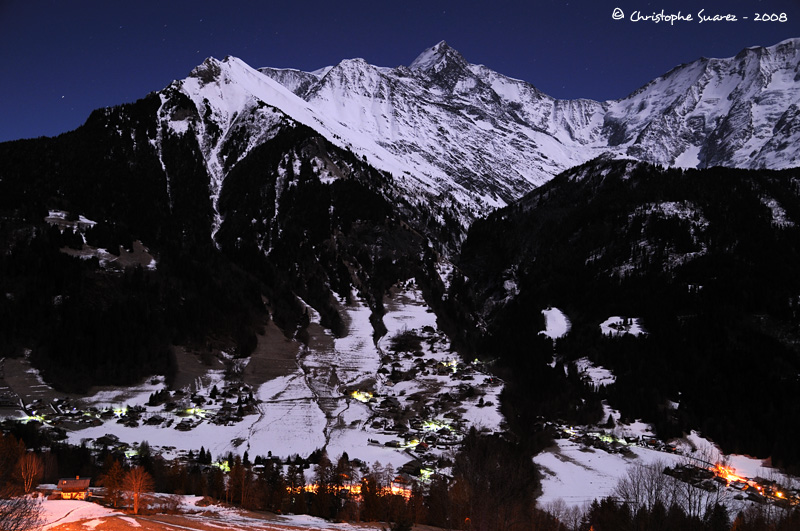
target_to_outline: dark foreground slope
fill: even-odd
[[[498,356],[516,377],[507,394],[507,411],[528,419],[538,414],[573,416],[579,403],[530,400],[546,382],[541,374],[553,374],[549,341],[531,337],[541,309],[555,305],[572,319],[572,332],[557,344],[557,353],[565,362],[585,356],[616,373],[616,383],[592,396],[606,397],[628,417],[654,421],[661,436],[679,435],[684,430],[699,428],[727,451],[773,456],[773,463],[798,466],[800,454],[793,435],[800,432],[800,241],[800,171],[753,171],[716,168],[705,170],[664,169],[641,163],[598,159],[561,175],[515,204],[473,224],[462,250],[460,267],[468,282],[453,284],[452,305],[468,312],[480,333],[464,334],[464,341],[482,353]],[[648,334],[644,337],[603,337],[598,324],[613,315],[640,318]]]

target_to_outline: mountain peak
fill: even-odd
[[[464,65],[468,64],[459,52],[452,48],[443,40],[424,51],[410,64],[410,70],[427,71],[439,71],[450,62]]]
[[[190,77],[198,78],[202,84],[210,83],[219,77],[221,70],[220,61],[213,57],[208,57],[199,65],[190,72]]]

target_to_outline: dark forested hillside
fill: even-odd
[[[696,170],[664,169],[634,162],[597,160],[562,174],[517,203],[474,224],[463,247],[459,266],[469,285],[454,283],[452,297],[462,308],[469,308],[478,332],[463,340],[485,355],[496,356],[533,383],[548,371],[552,348],[529,336],[542,308],[560,307],[572,320],[572,333],[558,342],[557,352],[566,362],[584,356],[614,371],[617,383],[592,395],[606,397],[627,416],[654,422],[662,436],[680,435],[683,430],[698,428],[729,451],[772,456],[775,464],[799,465],[800,455],[791,434],[800,432],[800,276],[800,230],[793,220],[800,220],[800,174],[796,171]],[[648,333],[645,337],[604,337],[598,324],[612,315],[639,317]],[[512,387],[508,396],[518,410],[532,398],[533,386]],[[572,407],[567,400],[560,409],[566,415]],[[676,409],[667,406],[668,400],[679,405]]]
[[[338,149],[304,126],[283,122],[272,138],[248,153],[232,168],[220,192],[218,227],[210,195],[212,187],[194,134],[177,134],[165,126],[158,132],[155,119],[159,98],[152,96],[131,105],[96,111],[80,129],[60,136],[0,144],[0,272],[0,336],[4,357],[27,353],[49,381],[66,390],[81,391],[97,383],[129,384],[148,374],[169,374],[175,369],[171,350],[177,345],[223,348],[240,356],[250,353],[269,314],[287,336],[301,337],[307,316],[298,296],[321,312],[323,323],[338,334],[346,332],[336,307],[355,289],[369,301],[378,324],[385,290],[416,272],[426,239],[408,226],[409,205],[393,200],[391,177],[376,171],[351,153]],[[146,249],[153,263],[129,263],[119,257],[133,255],[139,245]],[[64,222],[45,221],[53,211],[63,212]]]

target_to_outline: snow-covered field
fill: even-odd
[[[568,440],[558,440],[557,445],[536,456],[534,460],[540,467],[543,478],[542,483],[543,493],[538,502],[543,505],[561,499],[569,505],[583,506],[595,499],[600,499],[612,494],[617,484],[629,468],[637,463],[651,463],[662,460],[671,464],[678,463],[674,455],[641,448],[634,448],[635,457],[625,457],[619,454],[611,454],[604,451],[585,447],[579,443]]]
[[[569,320],[563,312],[557,308],[552,307],[541,311],[545,318],[545,331],[538,332],[554,340],[564,336],[568,333],[571,328],[571,324]]]
[[[195,504],[201,498],[193,496],[178,496],[179,503],[178,508],[179,515],[164,516],[159,514],[142,516],[136,516],[113,510],[91,502],[74,500],[42,500],[42,526],[39,531],[71,531],[117,529],[202,529],[215,528],[246,531],[317,530],[322,531],[363,531],[367,529],[381,529],[379,525],[368,526],[329,522],[319,518],[306,515],[272,515],[267,513],[257,515],[229,507],[214,505],[200,507]],[[155,494],[153,505],[159,505],[161,496]]]
[[[88,521],[109,516],[121,515],[121,513],[94,503],[77,500],[43,500],[41,513],[43,525],[42,531],[46,531],[58,525],[85,520]]]
[[[773,478],[784,484],[794,484],[795,479],[779,474],[776,470],[766,466],[764,460],[740,455],[725,455],[710,441],[693,432],[684,438],[669,442],[676,449],[675,453],[637,445],[628,446],[630,452],[625,454],[611,452],[589,446],[573,438],[556,440],[556,445],[535,456],[534,461],[541,467],[543,493],[538,502],[542,507],[557,506],[563,502],[566,506],[583,508],[594,500],[613,495],[618,482],[635,466],[657,464],[662,467],[688,463],[703,467],[722,462],[733,468],[737,474],[749,478]],[[624,424],[620,422],[620,413],[604,401],[603,422],[610,417],[614,422],[614,427],[606,429],[583,427],[582,432],[606,433],[615,441],[628,437],[640,440],[655,437],[651,426],[640,421]],[[612,316],[600,324],[601,333],[618,337],[627,334],[638,336],[647,334],[637,318]],[[609,370],[596,365],[585,357],[575,361],[578,372],[596,387],[613,384],[617,377]],[[569,332],[570,322],[567,316],[558,308],[549,308],[544,311],[546,330],[539,332],[555,340]],[[726,493],[726,503],[736,511],[745,502],[734,498],[734,494]],[[567,428],[568,433],[578,433],[573,428]]]
[[[567,505],[583,508],[594,500],[613,495],[618,482],[638,465],[657,465],[661,467],[672,467],[683,464],[688,464],[703,467],[723,461],[733,468],[738,475],[753,479],[757,477],[774,479],[786,485],[794,484],[795,480],[781,474],[766,465],[764,460],[740,455],[725,455],[710,441],[702,437],[695,431],[684,438],[670,441],[679,451],[674,453],[638,446],[630,446],[631,455],[623,455],[585,446],[576,441],[564,439],[557,440],[556,445],[537,455],[533,460],[541,467],[543,495],[537,500],[541,507],[561,500]],[[633,425],[615,427],[614,433],[629,435],[647,435],[652,433],[647,425],[638,422]],[[735,499],[733,493],[723,493],[722,498],[729,507],[737,511],[747,502]]]
[[[215,458],[230,452],[287,457],[295,453],[304,456],[323,447],[333,459],[344,452],[369,464],[376,462],[397,467],[413,459],[432,458],[447,452],[471,426],[493,431],[502,430],[503,420],[498,408],[502,383],[484,371],[480,363],[463,363],[452,350],[448,339],[437,327],[436,319],[413,280],[395,288],[385,301],[386,312],[383,319],[388,332],[374,343],[367,305],[356,297],[343,308],[349,333],[338,339],[325,332],[310,341],[308,348],[299,350],[296,369],[253,387],[255,407],[239,421],[215,424],[210,420],[223,409],[224,399],[207,399],[207,403],[188,416],[194,427],[182,432],[166,421],[149,426],[143,421],[150,415],[168,415],[161,406],[146,406],[150,394],[166,388],[162,377],[151,378],[136,388],[105,388],[86,398],[81,407],[122,411],[127,407],[142,406],[142,421],[134,427],[119,423],[116,415],[101,421],[89,414],[94,426],[68,431],[70,443],[91,443],[108,433],[131,445],[145,440],[167,458],[205,446]],[[678,454],[632,445],[628,454],[613,453],[565,439],[533,458],[543,471],[541,506],[561,500],[573,508],[612,494],[619,480],[635,465],[657,463],[672,466],[686,462],[726,462],[744,477],[780,477],[760,460],[742,456],[723,456],[711,442],[694,433],[673,443]],[[78,502],[62,502],[47,511],[49,524],[69,518],[93,520],[112,514],[97,506]],[[604,403],[604,420],[611,417],[616,425],[608,431],[615,439],[653,437],[652,427],[640,422],[621,424],[619,412]],[[228,383],[222,370],[210,370],[185,393],[209,397],[212,388],[225,389]],[[545,309],[546,335],[555,339],[569,332],[570,321],[558,308]],[[577,361],[579,371],[598,385],[613,382],[614,374],[583,359]],[[325,529],[318,520],[295,516],[288,525]],[[634,334],[641,330],[633,318],[627,331]],[[319,315],[311,311],[312,326],[319,326]],[[611,318],[603,324],[622,323],[622,318]],[[397,338],[408,338],[408,346]]]
[[[133,448],[144,440],[168,459],[204,447],[215,459],[230,452],[249,455],[304,456],[324,447],[333,458],[347,451],[350,458],[399,466],[424,454],[434,456],[447,452],[471,426],[491,431],[499,430],[503,420],[498,408],[502,382],[483,371],[481,363],[463,363],[452,349],[447,336],[437,329],[436,316],[427,305],[413,280],[395,288],[385,301],[386,311],[383,320],[388,332],[375,343],[369,307],[353,293],[350,304],[341,301],[348,334],[338,339],[320,327],[318,313],[309,312],[315,333],[307,347],[299,348],[295,367],[282,376],[248,387],[225,378],[224,370],[210,369],[181,394],[171,390],[170,399],[174,407],[167,411],[164,405],[149,406],[150,395],[168,389],[162,376],[152,378],[133,388],[105,388],[79,400],[72,399],[59,418],[45,405],[38,406],[36,414],[44,414],[45,422],[65,425],[70,444],[93,443],[108,434]],[[252,406],[237,417],[230,415],[219,421],[250,393],[253,397]],[[393,344],[398,336],[410,336],[417,346],[407,351]],[[220,396],[211,397],[213,388],[219,389]],[[137,409],[137,415],[131,423],[130,412]],[[247,364],[248,360],[227,360]]]
[[[617,336],[627,334],[638,336],[647,333],[641,325],[638,318],[629,318],[617,316],[610,317],[600,324],[601,332],[605,335]]]
[[[575,361],[576,366],[580,374],[581,374],[588,378],[597,389],[601,386],[613,384],[616,380],[616,376],[609,370],[601,366],[595,366],[589,359],[584,357]]]

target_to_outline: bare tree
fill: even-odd
[[[715,505],[719,504],[725,506],[730,498],[727,490],[718,488],[714,488],[707,490],[683,481],[671,478],[675,485],[676,501],[688,516],[694,518],[703,518],[708,511],[712,510]]]
[[[572,505],[568,505],[562,498],[558,498],[543,505],[542,509],[553,516],[569,530],[578,530],[585,511],[579,507]]]
[[[41,480],[43,473],[43,464],[41,458],[36,454],[32,452],[26,452],[19,460],[17,466],[17,471],[22,481],[23,489],[26,494],[32,492],[33,488],[38,485]]]
[[[707,489],[673,477],[664,473],[666,466],[665,462],[657,461],[650,464],[638,464],[630,468],[624,478],[620,479],[614,491],[615,496],[628,503],[634,512],[641,507],[651,512],[655,502],[660,501],[664,507],[669,507],[674,504],[680,507],[690,518],[701,518],[717,504],[726,505],[729,499],[728,491],[714,487]],[[687,465],[692,463],[686,460]]]
[[[727,506],[731,495],[726,489],[716,488],[706,490],[690,483],[673,478],[675,497],[675,501],[690,518],[701,518],[717,504]],[[718,450],[712,447],[706,447],[694,452],[693,456],[682,459],[683,466],[706,467],[715,463],[725,466],[730,466],[728,457],[720,454]]]
[[[123,487],[132,501],[133,509],[134,514],[138,514],[142,501],[142,494],[153,491],[153,480],[149,473],[143,468],[138,466],[129,470],[125,475],[123,483]]]
[[[674,484],[672,478],[663,473],[666,463],[659,461],[649,464],[640,463],[628,469],[626,476],[620,479],[614,490],[614,495],[623,501],[627,502],[634,511],[641,507],[651,510],[654,503],[659,500],[668,508],[675,499]]]
[[[565,513],[563,522],[569,530],[577,530],[580,528],[580,524],[584,514],[584,511],[580,508],[576,506],[573,506]]]
[[[566,516],[569,508],[562,498],[558,498],[543,505],[542,509],[547,512],[554,516],[558,521],[564,522]]]

